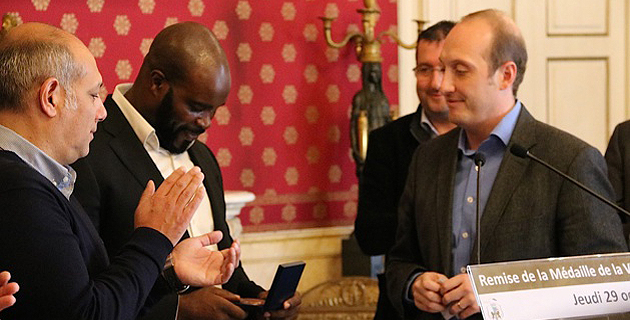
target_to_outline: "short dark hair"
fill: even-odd
[[[152,70],[157,69],[163,72],[167,80],[171,83],[175,84],[186,85],[190,75],[202,66],[209,67],[219,67],[228,66],[227,58],[216,37],[207,27],[199,23],[190,22],[183,22],[172,25],[160,31],[153,41],[146,56],[142,67],[148,67],[148,70]]]
[[[514,22],[504,13],[498,10],[492,9],[488,9],[469,14],[462,19],[462,21],[479,18],[484,20],[490,24],[493,32],[493,38],[487,53],[487,59],[491,75],[504,63],[510,61],[514,62],[517,68],[517,74],[513,84],[513,95],[516,97],[519,86],[523,80],[528,58],[525,42],[520,32]]]
[[[455,22],[447,20],[442,20],[422,31],[418,36],[417,42],[420,42],[421,40],[430,41],[443,41],[451,30],[455,25]]]

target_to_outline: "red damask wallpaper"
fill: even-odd
[[[246,231],[277,230],[352,224],[356,215],[357,199],[357,181],[350,150],[349,119],[352,97],[361,87],[361,72],[352,47],[333,49],[326,46],[320,16],[338,16],[333,25],[333,38],[339,42],[346,32],[362,28],[360,17],[356,10],[363,7],[363,1],[355,0],[11,0],[1,0],[0,13],[11,13],[20,21],[39,21],[58,26],[80,38],[95,56],[105,83],[103,97],[119,83],[133,81],[154,36],[164,27],[180,21],[196,21],[207,25],[221,41],[230,61],[233,85],[226,107],[218,109],[212,126],[203,138],[215,153],[221,165],[226,190],[247,190],[256,194],[257,199],[242,210],[241,219]],[[398,104],[397,81],[398,74],[396,46],[387,40],[383,45],[383,87],[393,109]],[[396,0],[378,0],[382,13],[376,32],[396,28]]]

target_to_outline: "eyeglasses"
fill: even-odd
[[[425,65],[419,65],[414,68],[413,69],[414,72],[416,77],[422,77],[427,78],[433,75],[434,72],[444,73],[444,67],[440,66],[436,67],[432,67]]]

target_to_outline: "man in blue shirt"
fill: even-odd
[[[441,87],[449,108],[449,120],[460,127],[423,145],[414,155],[409,170],[409,175],[399,206],[399,224],[396,243],[390,252],[387,268],[388,290],[394,306],[405,318],[436,319],[456,317],[482,319],[469,278],[464,269],[468,264],[623,251],[627,249],[616,212],[539,164],[515,156],[506,151],[511,145],[518,144],[610,199],[612,190],[607,178],[604,159],[596,149],[568,134],[534,119],[515,96],[522,81],[527,59],[525,44],[519,29],[507,15],[497,10],[485,10],[465,16],[447,36],[441,56],[445,71]],[[476,153],[485,155],[485,163],[480,172],[479,199],[477,199],[477,173],[474,161]],[[478,205],[482,223],[477,227],[476,219]]]

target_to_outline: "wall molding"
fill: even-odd
[[[353,230],[353,226],[303,229],[299,230],[286,230],[266,232],[243,233],[240,239],[242,252],[241,259],[244,268],[250,279],[267,289],[269,288],[278,264],[293,261],[301,260],[306,262],[306,267],[298,289],[303,292],[320,283],[341,277],[341,242],[349,237]]]

